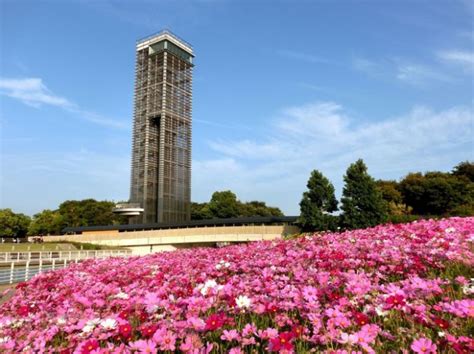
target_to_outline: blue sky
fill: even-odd
[[[214,190],[232,189],[243,200],[263,200],[290,215],[299,213],[298,204],[311,169],[319,169],[332,180],[340,196],[343,175],[348,165],[358,158],[364,158],[374,178],[398,179],[411,171],[449,170],[460,161],[474,158],[474,2],[460,0],[416,1],[234,1],[230,0],[184,1],[0,1],[1,69],[0,74],[1,184],[0,207],[8,207],[31,215],[45,208],[55,209],[63,200],[89,198],[115,200],[128,200],[129,187],[135,41],[167,27],[193,45],[196,54],[193,90],[193,201],[207,201]]]

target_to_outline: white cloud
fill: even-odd
[[[474,72],[474,52],[472,51],[450,50],[452,51],[443,51],[438,53],[438,57],[445,62],[452,64],[459,65],[463,67],[467,71]]]
[[[342,177],[348,165],[359,158],[363,158],[368,165],[371,174],[378,178],[399,178],[411,171],[450,169],[461,160],[472,159],[472,142],[474,119],[473,109],[468,107],[456,107],[438,112],[422,106],[415,107],[405,115],[380,121],[362,121],[347,114],[343,107],[333,102],[320,102],[285,109],[268,129],[269,135],[263,140],[242,140],[211,143],[211,147],[222,156],[215,160],[201,161],[193,165],[194,200],[208,200],[213,190],[220,189],[232,189],[244,200],[261,199],[280,207],[288,214],[298,213],[298,204],[311,169],[319,169],[331,179],[338,191],[342,190]]]
[[[35,107],[39,107],[44,104],[51,105],[63,108],[71,108],[75,106],[65,98],[55,95],[45,86],[40,78],[10,79],[0,78],[0,89],[2,94],[19,100],[24,103]]]
[[[24,78],[18,79],[0,78],[0,94],[20,101],[25,104],[36,108],[40,108],[44,105],[58,107],[76,115],[83,119],[96,124],[113,128],[124,129],[128,128],[128,124],[122,121],[115,120],[87,110],[83,109],[66,98],[56,95],[44,84],[41,78]]]
[[[401,82],[415,86],[423,87],[432,82],[436,81],[445,82],[445,83],[454,81],[452,77],[430,66],[413,63],[398,58],[394,58],[386,60],[371,60],[361,57],[353,58],[352,65],[355,70],[365,73],[369,76],[381,79],[390,80],[396,79]]]
[[[422,65],[408,64],[402,64],[398,66],[396,76],[398,80],[417,86],[422,86],[429,81],[440,81],[449,82],[453,80],[448,76],[439,72],[433,70],[427,67]]]

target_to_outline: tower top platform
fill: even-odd
[[[141,39],[137,40],[137,51],[143,49],[161,41],[166,40],[171,42],[185,51],[191,55],[193,55],[193,47],[187,42],[176,35],[170,31],[166,29]]]

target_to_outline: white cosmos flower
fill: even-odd
[[[250,298],[244,295],[241,295],[235,299],[237,307],[242,308],[249,308],[251,303],[251,302]]]
[[[447,233],[451,233],[456,231],[457,230],[453,227],[448,227],[450,228],[446,228],[445,231]]]
[[[129,298],[128,294],[125,293],[121,291],[112,297],[115,297],[113,298],[123,299],[127,299]]]
[[[466,285],[468,284],[464,285],[462,289],[464,294],[469,295],[474,294],[474,284]]]
[[[89,325],[87,324],[83,327],[82,332],[85,333],[89,333],[93,331],[95,327],[96,326]]]
[[[212,279],[208,279],[204,284],[199,286],[200,291],[203,296],[206,296],[211,288],[212,289],[213,289],[217,287],[218,285],[216,281]]]
[[[64,317],[58,317],[57,319],[57,323],[58,325],[62,325],[66,324],[67,321],[66,320]]]
[[[99,318],[95,318],[90,320],[89,320],[83,328],[82,331],[84,333],[89,333],[93,331],[95,327],[101,323],[101,319]]]
[[[104,329],[109,330],[115,329],[117,325],[117,321],[116,320],[111,318],[107,318],[107,319],[102,320],[100,324]]]
[[[384,311],[381,306],[377,306],[375,309],[376,312],[378,316],[382,316],[382,317],[387,315],[388,313],[388,311]]]

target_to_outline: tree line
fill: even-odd
[[[450,172],[442,172],[410,173],[399,181],[391,180],[376,180],[370,176],[363,160],[359,160],[349,166],[344,177],[344,186],[340,202],[336,199],[333,185],[319,170],[312,171],[300,204],[300,214],[298,222],[304,230],[331,230],[370,227],[385,222],[404,222],[426,217],[436,217],[457,215],[462,216],[474,215],[474,162],[461,162]],[[116,203],[112,201],[97,201],[93,199],[64,201],[56,210],[44,210],[32,217],[19,213],[15,213],[10,209],[0,209],[0,237],[24,237],[28,235],[59,235],[65,227],[126,224],[127,219],[112,212]],[[267,206],[265,202],[259,201],[241,202],[232,191],[214,191],[209,202],[199,203],[191,203],[191,220],[260,216],[283,216],[282,211],[276,207]]]
[[[265,202],[259,201],[242,202],[238,200],[236,194],[229,190],[225,191],[217,191],[213,193],[209,202],[199,203],[192,202],[191,207],[191,220],[198,220],[220,218],[250,217],[255,216],[283,216],[283,214],[279,208],[275,207],[267,206]]]
[[[51,210],[47,209],[35,214],[31,219],[29,216],[19,213],[15,213],[10,209],[0,209],[0,236],[5,237],[24,237],[27,235],[59,235],[65,227],[74,227],[104,225],[110,225],[126,223],[126,218],[116,215],[112,211],[115,206],[115,202],[109,201],[97,201],[94,199],[86,199],[84,200],[69,200],[62,203],[57,210]]]
[[[312,171],[300,204],[301,213],[298,221],[305,230],[327,230],[364,228],[386,222],[405,222],[427,217],[458,216],[469,216],[474,215],[474,163],[468,161],[459,163],[451,172],[442,172],[410,173],[399,181],[391,180],[376,180],[371,177],[363,160],[359,160],[349,166],[344,177],[344,183],[339,216],[334,213],[339,210],[332,183],[318,170]]]
[[[91,199],[83,200],[69,200],[64,202],[55,210],[46,209],[36,214],[31,218],[26,215],[14,212],[10,209],[0,209],[0,237],[14,238],[23,238],[29,235],[59,235],[65,227],[73,227],[126,224],[128,218],[112,213],[116,203],[112,201],[99,201]],[[280,209],[268,206],[262,201],[253,201],[244,203],[237,199],[236,195],[230,191],[216,191],[208,203],[191,203],[191,219],[196,220],[204,219],[259,216],[282,216],[283,214]]]

